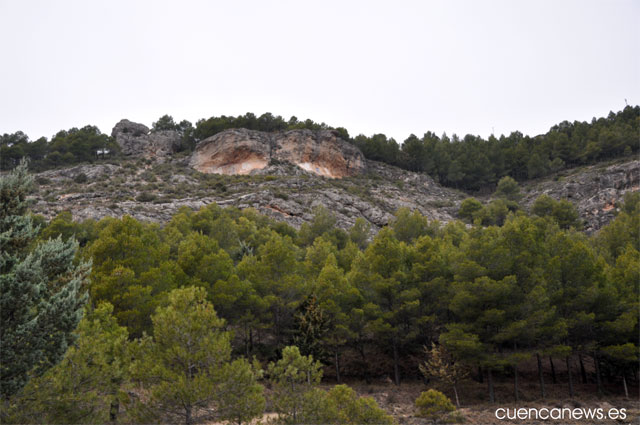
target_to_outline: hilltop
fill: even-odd
[[[446,222],[456,219],[460,202],[470,194],[439,184],[426,174],[408,171],[392,165],[365,159],[359,149],[343,140],[337,131],[304,129],[270,133],[240,129],[225,130],[201,141],[193,151],[176,152],[178,132],[150,133],[146,126],[122,120],[114,129],[112,136],[126,155],[120,158],[46,171],[37,174],[39,191],[34,211],[50,218],[65,210],[71,211],[75,219],[130,215],[145,221],[165,222],[181,207],[196,209],[212,203],[240,208],[253,208],[263,214],[297,227],[312,220],[314,207],[322,205],[336,215],[338,227],[350,228],[360,216],[371,224],[373,233],[386,224],[400,207],[417,210],[431,220]],[[522,185],[524,197],[521,203],[527,210],[539,195],[546,194],[556,199],[568,199],[576,205],[587,231],[595,231],[613,219],[617,204],[626,192],[638,190],[640,163],[633,155],[594,165],[565,169],[541,178],[525,181]],[[482,195],[478,199],[487,203],[492,195]]]

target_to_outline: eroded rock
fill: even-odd
[[[150,132],[149,128],[142,124],[123,119],[115,125],[112,131],[112,136],[119,145],[123,154],[130,156],[139,156],[147,158],[162,158],[172,154],[178,150],[181,142],[181,136],[179,132],[172,130],[167,130],[154,132]]]
[[[310,173],[331,178],[339,178],[361,174],[366,170],[366,163],[362,154],[356,147],[339,138],[336,132],[328,130],[317,131],[305,130],[294,130],[276,133],[268,133],[243,129],[234,129],[224,131],[201,141],[197,146],[190,160],[190,165],[200,172],[232,175],[237,174],[252,174],[264,169],[270,165],[284,162],[293,164]]]

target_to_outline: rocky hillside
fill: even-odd
[[[530,208],[536,198],[542,194],[546,194],[555,199],[566,199],[575,204],[581,217],[585,223],[585,231],[590,234],[602,227],[613,219],[618,205],[626,193],[640,190],[640,160],[636,158],[623,161],[619,161],[612,163],[602,163],[596,165],[565,170],[548,178],[530,181],[523,185],[525,196],[522,203],[525,208]]]
[[[202,141],[192,154],[175,153],[176,138],[173,134],[152,133],[144,126],[123,119],[114,129],[114,136],[127,156],[121,159],[42,172],[37,175],[39,190],[35,211],[49,218],[64,210],[71,211],[75,219],[130,215],[143,220],[164,222],[181,207],[196,208],[212,203],[241,208],[251,207],[261,213],[297,227],[313,218],[313,208],[322,204],[336,215],[340,227],[349,228],[359,216],[371,223],[373,232],[387,223],[400,206],[415,209],[431,219],[445,222],[455,219],[460,202],[470,195],[438,185],[431,177],[364,159],[358,149],[338,138],[334,132],[301,130],[270,134],[246,130],[229,130]],[[576,204],[589,232],[596,230],[613,218],[616,204],[626,192],[639,190],[640,162],[637,158],[624,161],[568,170],[546,179],[528,182],[523,185],[523,207],[528,208],[539,195],[545,193],[556,199],[568,199]]]

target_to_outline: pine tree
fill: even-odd
[[[232,420],[237,423],[248,421],[261,413],[264,406],[262,387],[256,381],[256,372],[247,361],[230,362],[231,354],[230,333],[223,331],[224,321],[218,317],[212,305],[206,299],[206,290],[198,287],[186,287],[169,292],[168,306],[159,308],[153,316],[153,339],[142,339],[132,367],[133,378],[142,384],[149,396],[136,406],[138,419],[148,422],[179,422],[188,425],[208,420]],[[236,400],[244,400],[242,405],[234,405]]]
[[[294,423],[299,423],[300,416],[303,412],[303,408],[305,399],[305,394],[312,390],[314,386],[318,385],[322,376],[321,364],[314,360],[312,356],[302,356],[297,346],[288,346],[283,349],[282,354],[282,358],[275,363],[270,363],[267,372],[274,388],[274,408],[287,422]]]
[[[8,417],[2,417],[2,423],[67,423],[102,424],[117,420],[121,413],[120,404],[121,400],[126,400],[126,394],[121,390],[121,386],[127,379],[129,363],[127,354],[128,346],[128,334],[127,329],[118,325],[116,319],[112,316],[113,306],[107,303],[101,303],[96,309],[88,309],[75,332],[77,339],[67,351],[62,361],[47,371],[43,376],[31,379],[18,395],[12,398],[8,410]]]
[[[60,237],[43,242],[34,247],[33,243],[39,230],[28,213],[28,195],[32,187],[33,178],[27,174],[27,164],[23,161],[14,171],[0,179],[0,342],[0,394],[5,400],[23,387],[31,375],[38,376],[61,360],[73,338],[72,333],[80,321],[86,298],[84,286],[91,264],[73,262],[79,244],[73,238],[63,241]]]

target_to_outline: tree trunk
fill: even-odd
[[[518,371],[517,364],[513,366],[514,378],[514,397],[516,402],[520,401],[519,400],[519,396],[518,375]]]
[[[371,383],[371,379],[369,375],[368,362],[367,364],[366,357],[364,351],[364,346],[359,346],[358,350],[360,354],[363,365],[363,369],[365,381],[369,386]]]
[[[392,341],[393,347],[394,369],[394,382],[396,386],[400,385],[399,363],[398,355],[397,342],[395,336]]]
[[[622,379],[625,396],[625,399],[629,400],[629,396],[625,373],[623,370]]]
[[[191,409],[191,405],[187,405],[183,408],[185,408],[185,425],[192,425]]]
[[[491,367],[487,368],[488,385],[489,397],[489,402],[494,404],[495,400],[494,389],[493,385],[492,372]]]
[[[587,377],[582,356],[582,354],[579,354],[579,359],[581,375],[582,382],[583,384],[587,384]]]
[[[600,398],[603,394],[602,382],[599,363],[599,359],[597,353],[594,352],[593,355],[594,362],[596,375],[597,393]]]
[[[335,351],[335,361],[336,375],[337,383],[340,384],[341,384],[340,368],[339,359],[339,353],[337,349]]]
[[[483,371],[481,366],[478,366],[478,382],[480,383],[484,383],[484,376]]]
[[[538,374],[542,399],[545,399],[546,395],[545,390],[544,379],[542,365],[541,357],[540,357],[539,353],[536,353],[537,360]]]
[[[244,329],[244,333],[245,351],[245,355],[248,360],[250,358],[249,347],[249,333],[248,328],[245,323]]]
[[[457,388],[457,382],[454,382],[453,386],[455,398],[456,403],[456,407],[459,408],[460,408],[460,404],[459,399]]]
[[[116,396],[112,401],[111,400],[109,415],[110,422],[114,424],[117,422],[117,417],[119,410],[119,401]]]
[[[549,356],[549,359],[552,376],[552,383],[555,384],[557,383],[556,375],[555,370],[554,364],[552,358],[552,356]]]
[[[571,364],[570,360],[570,356],[566,356],[566,364],[568,376],[569,392],[570,398],[574,398],[574,391],[572,377]]]

